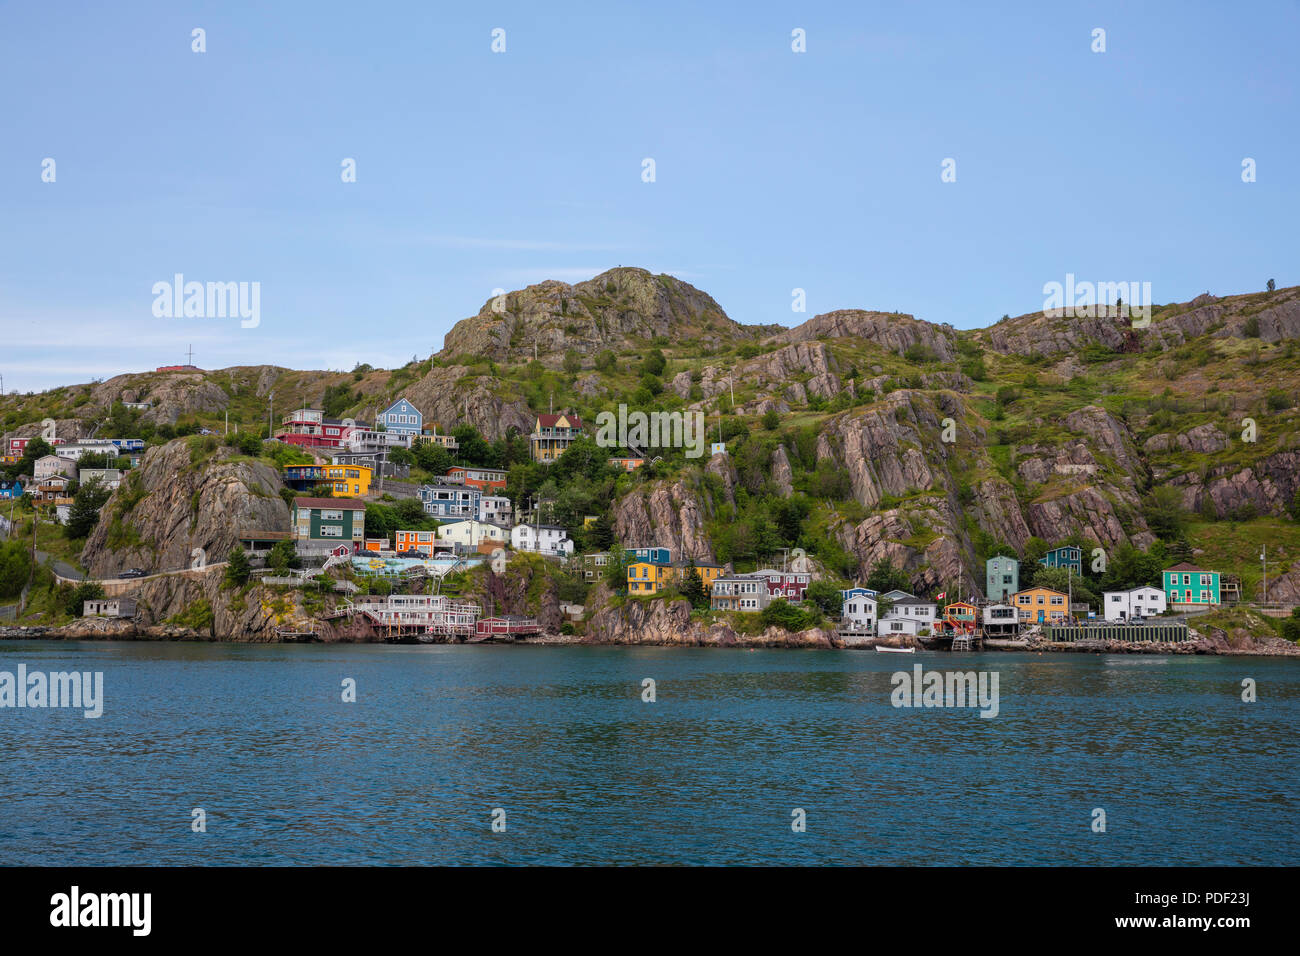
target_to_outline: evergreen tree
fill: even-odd
[[[681,592],[690,602],[694,608],[701,609],[707,607],[709,603],[703,581],[695,562],[691,559],[684,574]]]
[[[82,539],[88,536],[98,522],[100,510],[109,497],[111,492],[96,478],[78,489],[73,498],[66,527],[68,537],[75,539]]]
[[[230,587],[240,587],[247,583],[251,574],[251,566],[246,553],[242,547],[236,546],[230,550],[224,575],[225,584]]]

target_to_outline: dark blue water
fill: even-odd
[[[1292,807],[1300,774],[1300,661],[1241,658],[961,655],[636,648],[382,646],[253,646],[201,644],[0,642],[0,670],[103,670],[105,716],[89,721],[76,711],[0,710],[0,861],[6,864],[812,864],[1296,864],[1300,857]],[[999,672],[1000,715],[982,720],[975,709],[895,709],[889,676],[918,662],[935,669],[985,669]],[[1243,677],[1258,681],[1258,703],[1240,701]],[[356,679],[358,702],[341,702],[343,678]],[[641,680],[657,681],[657,703],[641,702]],[[191,832],[191,810],[206,810],[207,833]],[[1090,830],[1093,808],[1107,811],[1107,833]],[[807,832],[790,830],[794,808],[807,811]],[[506,810],[506,832],[490,829],[494,807]]]

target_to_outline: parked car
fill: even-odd
[[[1140,615],[1134,614],[1129,618],[1129,623],[1134,624],[1145,624],[1145,618]]]
[[[138,568],[130,568],[120,572],[117,576],[119,579],[136,578],[140,578],[146,576],[148,572],[144,569]]]
[[[399,557],[416,558],[423,558],[428,556],[424,552],[418,549],[408,549],[397,552]]]

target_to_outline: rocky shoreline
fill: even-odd
[[[833,630],[819,627],[795,633],[772,627],[754,635],[739,633],[726,624],[688,621],[685,627],[668,632],[656,627],[597,636],[548,633],[525,639],[484,641],[480,643],[555,646],[656,646],[773,649],[873,650],[875,646],[927,648],[914,638],[876,638],[846,644]],[[1013,640],[990,639],[983,644],[987,652],[1258,656],[1300,656],[1300,647],[1275,636],[1255,636],[1241,628],[1231,633],[1210,627],[1203,633],[1192,629],[1193,639],[1177,643],[1159,642],[1087,641],[1069,643],[1044,641],[1035,633]],[[21,625],[0,627],[0,640],[86,640],[226,642],[222,637],[178,625],[141,625],[131,621],[86,618],[61,626]],[[276,642],[281,643],[373,643],[381,640],[371,635],[356,635],[332,631],[322,640]]]

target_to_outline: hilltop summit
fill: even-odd
[[[745,340],[756,340],[779,327],[749,327],[733,321],[710,295],[677,278],[639,268],[618,267],[574,285],[550,280],[487,300],[476,316],[459,321],[447,335],[439,357],[486,356],[498,362],[526,361],[533,358],[558,361],[566,351],[575,350],[584,355],[608,348],[616,351],[661,337],[677,342],[693,341],[710,348]]]

